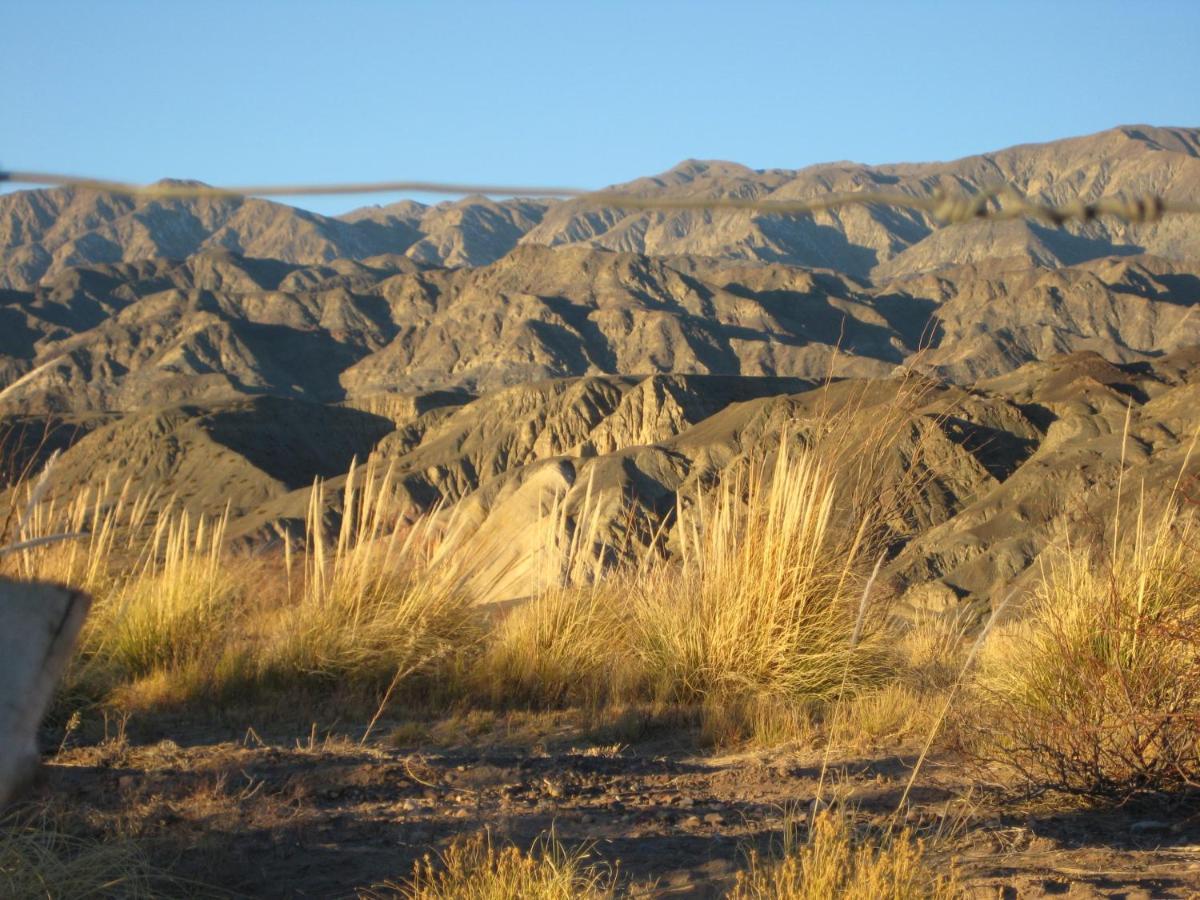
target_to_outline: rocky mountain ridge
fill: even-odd
[[[527,246],[486,267],[430,270],[396,256],[309,266],[244,258],[225,251],[197,254],[182,262],[155,260],[68,269],[30,291],[0,291],[0,409],[21,413],[129,411],[168,404],[225,402],[261,394],[329,403],[446,390],[478,392],[546,378],[595,375],[640,376],[661,373],[818,379],[834,376],[882,377],[902,365],[965,385],[1059,353],[1090,349],[1115,362],[1140,362],[1200,342],[1200,279],[1184,265],[1151,256],[1114,257],[1055,269],[988,264],[966,265],[870,287],[840,273],[774,264]]]
[[[15,192],[0,196],[0,286],[26,290],[72,266],[161,258],[182,259],[200,251],[227,250],[246,256],[307,264],[394,254],[431,266],[478,266],[492,263],[519,245],[578,246],[661,256],[702,256],[835,269],[859,279],[879,281],[954,265],[1004,259],[1039,265],[1071,265],[1104,256],[1147,253],[1178,261],[1200,259],[1200,235],[1188,222],[1175,218],[1143,226],[1105,220],[1056,230],[1025,222],[986,222],[946,229],[921,212],[873,206],[853,207],[809,217],[764,215],[745,211],[631,211],[591,205],[585,198],[565,201],[470,198],[428,207],[410,200],[384,207],[368,207],[334,218],[259,199],[141,200],[73,188]],[[872,166],[849,163],[822,164],[798,170],[753,170],[733,163],[689,160],[662,174],[613,187],[643,197],[739,197],[778,201],[804,199],[832,191],[893,190],[926,197],[938,190],[969,193],[1004,182],[1047,202],[1152,193],[1195,201],[1200,198],[1200,129],[1126,126],[1088,136],[1006,149],[950,162]]]

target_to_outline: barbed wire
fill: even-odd
[[[1029,218],[1060,226],[1068,222],[1087,222],[1102,217],[1112,217],[1132,223],[1154,223],[1169,215],[1200,215],[1200,203],[1155,195],[1103,197],[1095,200],[1053,204],[1032,199],[1010,184],[994,185],[974,194],[937,191],[925,196],[896,191],[867,191],[823,194],[809,199],[782,200],[736,197],[684,197],[562,187],[406,181],[217,187],[198,183],[174,181],[145,185],[54,173],[0,170],[0,183],[71,187],[149,199],[230,199],[234,198],[405,193],[569,199],[591,206],[640,211],[750,211],[768,215],[809,215],[856,205],[883,206],[918,210],[947,225],[972,221]]]

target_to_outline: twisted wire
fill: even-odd
[[[585,205],[635,211],[749,211],[767,215],[809,215],[861,204],[918,210],[947,225],[983,220],[1036,219],[1059,227],[1069,222],[1087,222],[1104,216],[1132,223],[1155,223],[1167,215],[1200,215],[1200,203],[1154,195],[1105,197],[1090,201],[1079,200],[1057,205],[1031,199],[1010,184],[997,185],[975,193],[938,191],[924,196],[895,191],[868,191],[824,194],[812,198],[786,201],[733,197],[681,197],[635,194],[619,191],[561,187],[405,181],[216,187],[197,183],[167,182],[145,185],[53,173],[22,171],[0,171],[0,182],[77,188],[148,199],[232,199],[236,198],[402,193],[572,199]]]

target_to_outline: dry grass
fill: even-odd
[[[496,848],[489,834],[482,833],[455,842],[437,858],[427,856],[415,866],[411,879],[403,885],[384,885],[366,894],[369,898],[400,897],[409,900],[546,900],[599,900],[615,896],[613,872],[602,866],[587,865],[587,850],[571,851],[563,847],[552,834],[544,836],[526,854],[512,846]]]
[[[891,834],[856,835],[848,817],[835,810],[825,810],[816,816],[805,840],[788,847],[780,857],[773,859],[751,854],[748,868],[739,874],[729,900],[826,900],[831,897],[846,900],[941,900],[960,896],[960,888],[952,871],[940,873],[931,858],[927,844],[907,830]]]
[[[154,494],[134,495],[128,482],[116,491],[109,480],[83,490],[65,502],[54,496],[47,500],[43,497],[53,476],[54,457],[37,479],[16,485],[10,493],[10,545],[19,548],[0,557],[0,572],[15,578],[69,584],[99,597],[113,589],[116,581],[127,580],[138,564],[146,539],[146,528],[153,513],[169,511],[171,504]]]
[[[65,834],[46,817],[24,818],[11,817],[0,823],[0,895],[9,898],[53,898],[57,900],[80,900],[99,897],[129,900],[162,896],[167,886],[162,875],[150,866],[135,843],[111,838],[102,842],[82,840]]]
[[[552,707],[564,704],[646,703],[699,711],[707,737],[720,743],[752,736],[767,741],[794,737],[810,728],[812,714],[836,698],[882,682],[888,671],[883,618],[875,604],[862,602],[860,560],[865,528],[846,533],[832,524],[837,483],[811,453],[797,449],[784,440],[771,460],[743,465],[715,491],[677,510],[683,549],[680,560],[662,561],[649,556],[626,569],[566,578],[510,612],[491,633],[474,674],[491,702]],[[580,570],[569,547],[563,572]],[[592,545],[575,537],[570,545]]]
[[[125,678],[136,678],[157,671],[180,668],[219,652],[229,640],[231,622],[235,619],[239,585],[223,554],[226,519],[192,521],[186,512],[161,516],[150,537],[141,565],[97,598],[81,640],[82,657]]]
[[[28,508],[17,515],[16,540],[35,544],[0,558],[4,573],[23,579],[57,581],[81,587],[93,595],[93,609],[81,637],[80,651],[66,682],[73,702],[106,698],[139,705],[214,700],[231,693],[335,681],[374,688],[391,683],[394,688],[410,676],[447,672],[477,650],[484,624],[461,587],[465,569],[450,550],[454,541],[434,532],[432,517],[409,528],[390,515],[390,475],[370,467],[350,470],[343,493],[341,523],[333,537],[326,533],[324,485],[316,484],[307,520],[307,537],[299,553],[276,563],[239,559],[225,548],[226,519],[195,519],[168,500],[111,491],[107,484],[81,493],[65,506],[40,497],[35,484],[22,489]],[[79,539],[42,543],[40,539],[75,532]]]
[[[557,503],[546,531],[547,576],[539,593],[489,625],[472,600],[472,577],[489,563],[468,546],[453,517],[432,515],[410,524],[396,518],[391,471],[352,466],[337,504],[320,481],[312,489],[304,543],[275,562],[240,560],[224,549],[225,520],[195,520],[170,503],[103,485],[63,505],[37,496],[42,479],[23,488],[29,508],[18,518],[22,540],[79,531],[80,539],[31,547],[0,560],[15,576],[68,582],[92,593],[95,603],[69,683],[74,698],[145,707],[253,697],[260,688],[279,699],[298,688],[347,690],[436,705],[451,699],[488,707],[643,706],[698,712],[708,737],[723,742],[753,736],[768,743],[811,733],[813,718],[832,702],[877,689],[890,677],[894,661],[881,603],[861,603],[863,577],[873,558],[886,509],[861,490],[862,467],[836,427],[806,437],[816,450],[782,438],[771,456],[734,465],[717,489],[679,505],[675,522],[681,554],[670,562],[652,555],[607,571],[602,561],[626,557],[597,546],[598,513],[587,500],[570,514]],[[889,738],[906,731],[863,705],[861,732]],[[330,507],[341,513],[329,529]]]
[[[389,503],[391,472],[380,473],[370,464],[361,473],[352,466],[343,491],[341,525],[332,544],[324,529],[325,494],[320,482],[314,488],[308,514],[301,595],[285,616],[282,640],[269,652],[270,666],[276,677],[313,676],[377,682],[447,669],[474,651],[482,637],[483,621],[463,585],[468,572],[463,558],[455,553],[455,538],[434,533],[432,516],[407,529],[392,517]]]
[[[298,684],[385,691],[389,698],[464,698],[488,707],[651,704],[699,711],[708,737],[723,742],[752,736],[769,743],[808,732],[813,714],[832,700],[881,684],[890,672],[882,617],[874,604],[860,606],[863,549],[869,545],[869,519],[849,531],[834,522],[839,482],[815,456],[782,440],[772,458],[738,466],[718,489],[677,511],[682,558],[668,563],[648,556],[631,566],[605,572],[595,532],[598,517],[587,502],[573,514],[574,531],[557,505],[548,535],[549,576],[542,591],[489,627],[466,585],[482,560],[466,552],[455,522],[435,515],[407,525],[393,515],[391,471],[352,467],[340,498],[340,522],[329,534],[325,485],[315,484],[307,517],[305,543],[277,566],[237,559],[224,550],[225,520],[193,520],[183,510],[156,511],[153,499],[100,489],[59,510],[54,502],[34,503],[21,532],[26,538],[78,529],[84,538],[22,550],[10,559],[16,575],[71,582],[91,591],[96,601],[69,684],[72,694],[141,708],[251,696],[260,687],[279,697]]]
[[[783,440],[772,463],[751,465],[690,508],[680,510],[679,528],[683,538],[682,565],[653,567],[633,583],[629,603],[631,650],[646,688],[656,699],[726,708],[741,705],[756,709],[780,703],[802,707],[829,702],[847,688],[852,691],[879,681],[887,673],[879,616],[861,611],[859,571],[862,530],[847,535],[830,527],[837,484],[812,454],[796,452]]]
[[[629,668],[624,624],[619,613],[624,598],[613,582],[597,585],[552,587],[510,612],[489,635],[485,651],[474,670],[476,690],[498,705],[523,705],[550,708],[576,704],[594,706],[620,693],[621,670]]]
[[[1114,545],[1098,553],[1071,546],[1047,564],[1025,620],[996,632],[987,648],[979,681],[981,712],[977,726],[989,755],[1008,763],[1037,785],[1093,796],[1123,798],[1138,792],[1190,789],[1200,782],[1200,553],[1196,548],[1197,528],[1193,517],[1168,514],[1149,521],[1140,513],[1130,535],[1114,529]]]

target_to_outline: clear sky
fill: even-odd
[[[0,37],[0,166],[147,181],[171,175],[220,184],[329,180],[423,179],[602,186],[665,170],[686,157],[730,159],[758,168],[795,167],[842,158],[870,163],[947,159],[1016,144],[1092,132],[1119,124],[1200,125],[1200,3],[1195,0],[984,2],[626,2],[352,2],[209,0],[157,2],[5,0]],[[394,198],[296,199],[296,204],[327,213]]]

